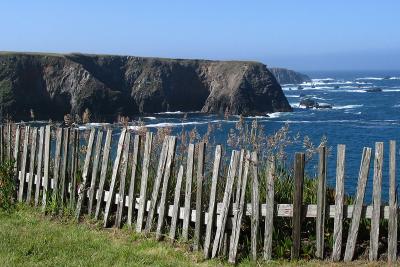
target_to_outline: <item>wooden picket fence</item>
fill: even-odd
[[[345,145],[338,145],[336,174],[335,205],[326,205],[327,148],[321,147],[319,151],[317,204],[303,204],[303,188],[305,161],[305,153],[296,153],[294,161],[294,185],[293,203],[274,203],[275,159],[271,156],[268,160],[266,179],[266,199],[264,203],[260,203],[258,156],[256,152],[232,150],[229,167],[224,181],[225,187],[222,202],[217,203],[217,186],[221,178],[220,169],[222,153],[221,145],[216,146],[208,198],[203,200],[206,143],[190,144],[187,150],[186,165],[174,166],[177,140],[176,136],[166,136],[159,155],[151,155],[154,134],[147,132],[144,137],[134,134],[124,127],[119,136],[115,159],[112,165],[111,180],[106,181],[111,149],[112,129],[90,129],[82,169],[79,154],[79,130],[74,128],[34,127],[12,124],[5,124],[0,126],[1,160],[13,159],[18,177],[17,199],[41,208],[45,213],[51,199],[61,206],[67,205],[74,210],[77,221],[84,212],[98,220],[102,216],[104,227],[109,226],[110,218],[114,218],[114,225],[119,228],[125,223],[139,233],[155,232],[157,240],[164,237],[175,240],[180,232],[180,238],[193,244],[193,250],[204,250],[204,258],[214,258],[225,253],[231,263],[236,263],[243,217],[249,215],[251,224],[251,259],[258,260],[262,249],[262,259],[270,260],[272,256],[274,217],[292,217],[292,240],[291,259],[300,258],[302,221],[304,217],[316,218],[316,258],[324,259],[325,222],[333,217],[334,223],[332,261],[353,261],[361,218],[369,218],[371,222],[369,260],[378,260],[379,221],[388,218],[388,262],[397,261],[397,220],[398,212],[396,192],[396,141],[390,141],[389,175],[390,181],[389,206],[381,206],[381,195],[383,152],[383,143],[376,142],[373,178],[373,200],[370,206],[363,205],[372,154],[372,148],[364,148],[360,167],[356,197],[353,205],[344,205]],[[150,158],[156,156],[159,160],[152,188],[148,188]],[[352,220],[342,255],[343,221],[347,218]],[[55,133],[54,163],[51,167],[51,143],[52,129]],[[167,196],[169,187],[174,189],[173,201]],[[195,199],[191,199],[192,185],[196,185]],[[249,203],[245,193],[250,188],[251,198]],[[81,172],[81,182],[77,182],[79,169]],[[142,160],[139,174],[139,154]],[[196,158],[197,168],[193,168]],[[140,188],[135,188],[135,184],[140,184]],[[128,163],[131,171],[128,175]],[[263,248],[257,246],[263,242]]]

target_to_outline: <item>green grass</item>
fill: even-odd
[[[65,218],[45,216],[31,208],[23,207],[17,207],[15,211],[10,213],[0,212],[0,266],[138,266],[232,266],[221,260],[203,261],[201,255],[189,251],[187,245],[178,243],[173,244],[167,241],[158,242],[151,238],[135,234],[129,229],[104,229],[93,222],[84,221],[83,223],[77,224],[70,220]],[[322,264],[330,266],[338,266],[342,264],[333,264],[328,261],[323,262],[317,261],[301,261],[297,262],[275,261],[268,263],[263,262],[253,263],[245,259],[238,266],[318,266]],[[352,267],[366,262],[353,262]],[[383,263],[366,264],[372,266],[377,266]]]

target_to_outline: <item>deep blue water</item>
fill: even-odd
[[[322,136],[327,136],[329,146],[333,148],[328,163],[328,184],[334,187],[335,183],[336,155],[337,144],[346,144],[345,191],[353,196],[356,190],[359,167],[363,147],[368,146],[374,148],[375,141],[385,141],[384,152],[385,163],[383,171],[382,194],[384,200],[388,200],[388,158],[388,140],[396,140],[400,148],[400,72],[389,71],[365,72],[305,72],[313,79],[313,83],[307,83],[302,85],[304,89],[298,90],[296,85],[282,85],[285,94],[295,111],[284,113],[277,113],[256,117],[259,123],[263,125],[267,134],[271,134],[289,122],[291,134],[299,133],[303,136],[308,134],[314,143],[318,143]],[[169,113],[157,114],[141,118],[150,130],[165,126],[171,127],[175,132],[180,132],[183,126],[187,131],[196,127],[200,134],[207,131],[208,123],[220,126],[214,137],[217,143],[226,144],[228,130],[233,127],[238,120],[238,116],[231,116],[227,120],[220,116],[194,113],[186,114],[187,118],[183,121],[183,113]],[[329,103],[333,105],[333,109],[305,109],[299,107],[301,93],[314,98],[321,103]],[[371,162],[371,169],[367,186],[365,200],[370,201],[372,192],[373,158]],[[364,89],[381,87],[382,92],[365,92]],[[289,153],[302,150],[300,146],[289,148]],[[308,167],[309,172],[316,172],[311,163]],[[246,118],[246,121],[250,122],[255,118]],[[400,173],[399,163],[396,172]]]

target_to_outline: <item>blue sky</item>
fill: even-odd
[[[301,70],[365,70],[400,69],[400,0],[349,0],[321,1],[311,0],[239,1],[209,0],[196,1],[184,0],[136,1],[46,0],[26,1],[18,0],[1,0],[0,5],[0,50],[19,51],[75,52],[182,58],[196,58],[261,61],[270,66],[278,66]]]

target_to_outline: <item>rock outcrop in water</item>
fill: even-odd
[[[311,81],[310,77],[304,74],[290,70],[282,68],[270,68],[270,70],[280,84],[300,84],[306,82],[311,82]]]
[[[91,112],[93,117],[98,120],[113,120],[118,114],[130,116],[146,113],[152,113],[170,111],[201,111],[207,113],[223,113],[228,109],[231,114],[256,114],[280,111],[291,111],[291,108],[279,84],[264,64],[253,62],[219,61],[168,59],[118,56],[72,54],[44,54],[4,53],[0,56],[0,96],[4,114],[9,114],[14,119],[28,119],[31,108],[38,119],[62,119],[64,114],[81,114],[87,107]]]

